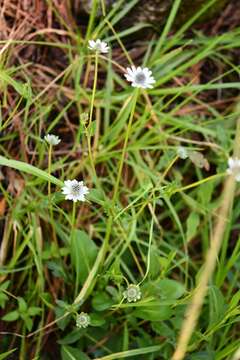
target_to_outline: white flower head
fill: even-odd
[[[45,136],[44,135],[44,139],[48,144],[53,146],[58,145],[61,141],[61,140],[58,136],[49,134]]]
[[[90,322],[90,318],[88,314],[83,312],[81,312],[81,313],[77,315],[76,322],[76,326],[80,328],[85,328],[89,326]]]
[[[89,40],[88,45],[89,43],[88,49],[89,49],[96,52],[103,53],[108,53],[109,49],[109,47],[107,43],[103,41],[102,41],[99,39],[95,40],[97,41],[91,40]]]
[[[85,201],[85,195],[89,193],[89,190],[87,186],[84,186],[84,185],[83,181],[80,181],[80,182],[74,179],[75,180],[68,180],[64,181],[64,185],[62,189],[62,193],[65,195],[65,199],[67,200],[71,200],[75,202],[80,201]]]
[[[240,180],[240,159],[236,158],[234,158],[230,157],[228,160],[228,167],[227,172],[229,175],[233,175],[235,178],[235,180],[239,182]]]
[[[126,77],[127,81],[131,82],[133,87],[142,88],[152,88],[155,81],[154,77],[152,75],[152,71],[147,68],[148,67],[143,68],[139,67],[131,66],[131,69],[130,67],[126,68],[126,73],[123,75]]]
[[[141,295],[140,287],[138,285],[130,284],[127,288],[123,293],[123,297],[127,299],[128,302],[136,302],[136,301],[141,299],[142,293]]]
[[[188,153],[186,149],[187,148],[181,147],[183,146],[178,146],[177,149],[177,155],[182,159],[187,159],[188,157]]]

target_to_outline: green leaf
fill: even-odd
[[[15,321],[19,318],[19,314],[18,311],[14,311],[10,312],[4,316],[3,315],[2,320],[7,321]]]
[[[42,179],[42,180],[49,181],[60,187],[64,186],[63,185],[63,182],[58,179],[57,178],[38,168],[29,164],[20,161],[8,159],[2,156],[0,156],[0,165],[5,166],[16,169],[23,172],[27,173]]]
[[[78,230],[74,230],[71,242],[71,261],[74,266],[77,277],[77,283],[82,285],[86,279],[93,265],[97,255],[98,248],[95,244],[90,238],[86,232]]]
[[[27,310],[27,305],[25,301],[22,297],[18,297],[17,301],[18,299],[18,303],[19,311],[21,313],[25,313]]]
[[[61,354],[62,360],[89,360],[89,357],[79,350],[69,346],[62,346],[61,349]]]
[[[10,283],[9,279],[8,281],[6,281],[1,284],[0,285],[0,293],[2,290],[6,290],[8,287]]]
[[[9,360],[9,355],[16,351],[18,349],[16,348],[14,349],[13,349],[4,353],[0,354],[0,360],[3,360],[8,358]]]
[[[153,282],[146,283],[144,287],[144,292],[145,290],[147,296],[150,296],[159,297],[163,299],[170,300],[174,299],[174,300],[179,298],[184,294],[185,290],[185,289],[184,285],[179,282],[176,281],[171,279],[166,278],[161,280]]]
[[[94,314],[90,314],[91,324],[91,326],[95,326],[96,327],[104,325],[106,322],[106,321],[103,316],[99,315],[100,314],[92,313]]]
[[[143,306],[133,311],[134,316],[144,320],[153,321],[160,321],[169,319],[172,315],[173,311],[170,306],[165,305],[161,305],[161,303],[158,304],[157,305],[155,301],[153,305],[148,304],[148,306]]]
[[[5,304],[8,299],[8,296],[6,294],[2,293],[0,293],[0,307],[3,308],[4,308]]]
[[[216,286],[210,286],[209,289],[209,306],[210,310],[209,319],[209,327],[213,325],[223,319],[226,311],[226,306],[223,294],[221,292]]]
[[[11,85],[19,94],[25,98],[28,98],[29,95],[28,84],[24,84],[19,81],[14,80],[11,76],[7,75],[9,74],[3,70],[1,70],[0,73],[0,80],[1,80],[7,84],[7,85]]]
[[[93,297],[92,304],[93,308],[97,311],[103,311],[109,308],[113,305],[114,302],[113,301],[106,293],[102,292],[103,293],[98,293]]]
[[[83,336],[83,331],[79,329],[76,329],[74,330],[68,334],[62,339],[58,341],[59,344],[64,345],[75,343],[77,341]]]
[[[190,241],[196,235],[198,226],[199,226],[200,220],[199,214],[195,212],[192,212],[187,219],[187,230],[186,237],[187,241]]]
[[[64,330],[68,324],[70,322],[71,318],[70,316],[67,316],[62,319],[57,321],[57,326],[62,330]],[[56,318],[56,319],[61,318],[65,313],[66,312],[65,309],[59,307],[55,307],[54,312],[55,310]]]
[[[89,136],[93,136],[96,132],[97,127],[97,123],[95,119],[93,122],[92,120],[90,127],[88,127],[88,132]]]
[[[29,332],[30,331],[31,331],[33,325],[33,321],[29,316],[24,314],[24,315],[21,316],[24,321],[25,324]]]
[[[39,315],[41,313],[42,309],[38,307],[30,307],[28,310],[28,314],[31,316]]]

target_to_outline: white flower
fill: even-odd
[[[80,328],[85,328],[89,326],[90,322],[90,318],[88,314],[83,312],[81,312],[81,313],[77,315],[76,322],[76,326]]]
[[[188,154],[186,148],[182,147],[183,146],[178,146],[177,149],[177,155],[182,159],[186,159],[188,158]]]
[[[109,47],[107,43],[103,41],[102,41],[99,39],[95,40],[97,41],[91,40],[89,40],[88,44],[89,44],[88,48],[93,51],[99,52],[102,53],[108,53],[109,49]]]
[[[146,67],[144,68],[132,66],[130,69],[130,67],[126,68],[126,73],[123,75],[126,77],[127,81],[131,82],[133,87],[142,88],[150,88],[154,87],[151,85],[155,83],[155,80],[152,75],[152,71],[150,70]]]
[[[128,302],[136,302],[136,301],[141,299],[141,294],[142,296],[140,289],[138,285],[130,284],[126,290],[123,293],[124,298],[126,298]]]
[[[64,181],[64,187],[62,188],[62,192],[65,196],[66,201],[67,200],[71,200],[75,202],[78,201],[85,201],[85,195],[89,193],[89,191],[88,187],[84,186],[83,181],[80,181],[80,182],[74,179],[75,180],[68,180]]]
[[[234,158],[230,157],[228,160],[228,166],[227,173],[234,176],[236,181],[240,181],[240,159],[236,158]]]
[[[44,138],[46,142],[50,145],[55,146],[53,145],[58,145],[61,141],[61,140],[58,136],[49,134],[44,137]]]

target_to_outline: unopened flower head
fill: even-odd
[[[80,181],[80,182],[74,179],[75,180],[68,180],[64,181],[64,185],[62,189],[62,193],[65,195],[65,199],[67,200],[71,200],[75,202],[80,201],[85,201],[85,195],[89,193],[89,190],[87,186],[84,186],[84,185],[83,181]]]
[[[152,88],[155,81],[154,77],[152,75],[152,71],[147,68],[148,67],[143,68],[139,67],[131,66],[131,69],[130,67],[126,68],[126,73],[123,75],[126,77],[127,81],[131,82],[133,87],[142,88]]]
[[[236,158],[234,158],[230,157],[228,160],[228,167],[227,172],[229,175],[233,175],[236,181],[240,182],[240,159]]]
[[[181,147],[183,146],[178,146],[177,148],[177,152],[178,156],[182,159],[187,159],[188,157],[188,153],[186,149],[187,148]]]
[[[130,284],[127,288],[123,293],[124,298],[126,298],[128,302],[136,302],[136,301],[141,299],[142,293],[141,295],[140,287],[138,285]]]
[[[90,322],[90,318],[88,314],[83,312],[81,312],[81,313],[77,315],[76,322],[76,326],[80,328],[85,328],[89,326]]]
[[[58,145],[61,141],[61,140],[58,136],[50,134],[49,134],[44,137],[44,138],[46,142],[50,145],[55,146],[53,145]]]
[[[89,44],[88,48],[93,51],[101,53],[108,53],[109,49],[109,47],[107,43],[103,41],[102,41],[99,39],[95,40],[97,41],[91,40],[89,40],[88,44]]]

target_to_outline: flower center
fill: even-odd
[[[137,290],[135,288],[132,288],[128,289],[128,297],[133,298],[135,298],[137,295]]]
[[[145,74],[141,72],[137,74],[136,74],[135,78],[135,82],[139,84],[141,84],[145,82],[146,78]]]
[[[75,184],[73,185],[72,186],[72,193],[77,194],[80,192],[80,185],[79,184]]]
[[[95,49],[98,51],[102,50],[101,49],[101,43],[96,43],[95,45]]]

